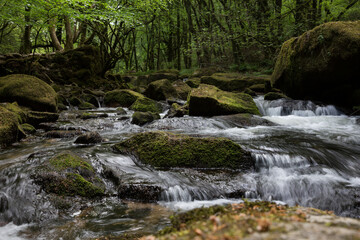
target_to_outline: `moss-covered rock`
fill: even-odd
[[[100,179],[96,177],[94,169],[89,162],[70,152],[63,152],[50,159],[37,169],[36,173],[32,177],[37,184],[41,186],[44,191],[48,193],[54,193],[63,196],[78,196],[91,198],[104,195],[104,186]]]
[[[135,112],[132,116],[132,118],[131,123],[134,124],[141,126],[154,121],[155,120],[160,119],[160,118],[159,114],[151,112]]]
[[[81,135],[76,139],[74,143],[81,144],[95,144],[100,143],[104,140],[98,132],[89,132]]]
[[[190,93],[191,89],[191,87],[187,84],[182,81],[183,80],[179,80],[174,82],[173,81],[172,85],[175,89],[177,93],[178,98],[182,100],[187,100],[188,94]]]
[[[1,107],[2,106],[11,112],[15,113],[18,117],[19,123],[21,124],[26,122],[27,120],[28,111],[27,110],[22,108],[15,102],[13,103],[1,103]]]
[[[197,88],[201,83],[201,79],[199,78],[191,78],[187,80],[186,79],[185,83],[192,88]]]
[[[9,102],[15,101],[19,104],[23,106],[29,107],[34,110],[40,111],[57,112],[57,103],[56,101],[57,95],[53,88],[49,85],[41,80],[35,77],[27,75],[19,74],[14,74],[0,78],[0,101],[4,101]]]
[[[113,107],[120,107],[118,106],[125,107],[130,107],[138,98],[142,98],[145,97],[141,94],[137,92],[131,90],[125,89],[118,89],[106,93],[104,98],[104,102],[106,106]]]
[[[96,107],[92,104],[88,102],[82,102],[78,107],[78,109],[82,110],[95,109]]]
[[[148,82],[150,83],[158,80],[165,79],[166,79],[172,82],[177,80],[178,78],[178,71],[177,73],[175,72],[160,71],[160,72],[153,73],[148,76]]]
[[[73,106],[79,106],[82,102],[80,98],[75,96],[73,96],[69,99],[69,103]]]
[[[32,134],[36,132],[36,131],[35,127],[27,123],[23,123],[25,124],[21,124],[21,126],[20,126],[26,134]]]
[[[189,113],[188,105],[186,105],[180,106],[179,104],[175,103],[174,102],[171,106],[171,107],[165,117],[167,118],[182,117],[185,115],[188,115]]]
[[[114,148],[121,153],[134,155],[142,162],[156,167],[163,168],[181,167],[190,168],[228,168],[234,170],[247,170],[252,169],[254,163],[249,153],[244,150],[237,144],[226,138],[199,138],[165,132],[148,132],[138,134],[114,146]]]
[[[199,68],[194,71],[193,76],[194,77],[210,76],[214,74],[215,73],[219,73],[223,72],[223,69],[219,67],[215,66],[211,66],[213,67],[209,67]]]
[[[16,114],[12,112],[1,106],[0,107],[0,145],[7,145],[19,140],[24,136],[24,134],[21,130],[19,126],[19,116]]]
[[[226,115],[240,113],[248,113],[258,115],[260,114],[258,109],[251,96],[247,94],[243,93],[238,93],[226,92],[221,90],[214,86],[204,84],[200,84],[199,88],[193,89],[189,96],[188,100],[189,110],[189,114],[193,116],[207,116]]]
[[[117,115],[126,115],[127,114],[126,110],[125,110],[121,107],[119,107],[115,110],[117,111]]]
[[[204,84],[214,85],[215,86],[222,90],[227,91],[235,91],[239,92],[243,91],[247,88],[257,84],[265,84],[265,82],[270,81],[270,76],[265,75],[263,76],[252,76],[242,75],[238,73],[215,73],[214,75],[201,77],[201,83]]]
[[[178,214],[170,217],[172,225],[159,232],[156,236],[144,237],[140,240],[151,239],[163,240],[168,239],[180,239],[184,240],[197,239],[232,239],[236,240],[245,239],[346,239],[356,239],[360,238],[360,220],[340,217],[336,216],[331,212],[323,211],[316,209],[297,206],[293,207],[267,202],[246,202],[222,206],[215,206],[208,208],[201,208]]]
[[[249,87],[249,89],[251,89],[253,91],[263,93],[267,92],[265,90],[265,84],[255,84]]]
[[[160,113],[162,112],[162,108],[160,104],[157,102],[151,99],[144,97],[142,98],[138,98],[130,107],[131,110],[142,112],[147,112]]]
[[[176,90],[168,79],[161,79],[163,80],[158,80],[151,83],[148,86],[144,93],[146,96],[152,99],[157,100],[175,99],[177,98],[177,94]]]
[[[264,100],[275,100],[283,98],[288,98],[287,96],[282,93],[276,92],[270,92],[266,94],[265,93]]]
[[[251,90],[250,88],[246,88],[244,91],[244,93],[245,93],[251,96],[256,96],[257,95],[255,91]]]
[[[237,127],[242,128],[246,127],[263,126],[274,126],[275,124],[267,120],[256,115],[246,114],[233,114],[235,115],[230,115],[218,116],[214,117],[214,119],[222,121],[232,127]]]
[[[60,115],[56,113],[46,112],[29,111],[28,113],[27,111],[27,120],[26,122],[36,127],[41,123],[48,122],[54,122],[58,120],[59,116]]]
[[[284,43],[279,54],[271,80],[273,86],[282,90],[287,96],[297,99],[311,99],[344,106],[349,107],[360,104],[360,94],[355,93],[360,91],[360,68],[358,67],[360,64],[360,21],[354,22],[331,22],[323,24],[309,31],[296,38],[292,38]]]

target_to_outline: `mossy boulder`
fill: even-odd
[[[151,112],[135,112],[132,116],[132,118],[131,123],[134,124],[141,126],[154,121],[155,120],[160,119],[160,118],[159,114]]]
[[[17,141],[21,139],[26,134],[24,134],[19,126],[19,116],[15,113],[12,112],[1,106],[0,107],[0,145],[7,145]]]
[[[201,79],[199,78],[191,78],[187,80],[186,79],[185,83],[192,88],[197,88],[201,83]]]
[[[187,100],[187,97],[188,95],[191,91],[191,87],[187,84],[181,80],[180,80],[173,82],[172,85],[175,89],[177,93],[177,97],[182,100]]]
[[[151,99],[144,97],[140,98],[138,98],[130,107],[131,110],[142,112],[147,112],[160,113],[162,112],[162,108],[160,104],[157,102]]]
[[[241,128],[259,126],[274,126],[275,124],[267,120],[256,115],[246,114],[233,114],[235,115],[231,115],[217,116],[213,118],[224,122],[231,127],[236,127]]]
[[[265,88],[265,84],[255,84],[251,86],[248,88],[255,92],[265,93],[266,92]]]
[[[237,73],[216,73],[210,76],[205,76],[201,77],[201,83],[204,84],[213,85],[224,91],[233,91],[240,92],[245,90],[245,89],[258,84],[264,84],[268,81],[270,81],[270,76],[265,75],[261,76],[252,76],[244,75]]]
[[[21,108],[16,102],[13,103],[1,103],[1,107],[2,106],[11,112],[15,113],[17,116],[20,124],[25,123],[27,121],[28,117],[27,118],[28,112],[25,108]]]
[[[177,97],[177,92],[176,90],[168,79],[161,79],[163,80],[158,80],[151,83],[148,86],[144,93],[144,95],[152,99],[157,100],[176,99]]]
[[[188,99],[189,111],[189,115],[196,116],[208,116],[225,115],[241,113],[248,113],[258,115],[260,114],[258,109],[255,103],[250,95],[243,93],[238,93],[226,92],[221,90],[214,86],[202,84],[197,88],[192,90],[190,94]]]
[[[145,97],[141,94],[137,92],[131,90],[125,89],[118,89],[116,90],[110,91],[105,94],[104,101],[105,105],[111,107],[120,107],[118,106],[125,107],[130,107],[138,98],[142,98]]]
[[[100,143],[104,140],[98,132],[89,132],[81,135],[76,139],[74,143],[81,144],[95,144]]]
[[[78,107],[78,109],[82,110],[95,109],[96,107],[92,104],[88,102],[82,102]]]
[[[249,202],[245,201],[244,203],[236,203],[223,206],[214,206],[207,208],[200,208],[178,214],[170,217],[172,225],[162,230],[155,236],[149,236],[141,238],[140,240],[153,239],[153,240],[178,239],[186,240],[195,239],[287,239],[360,239],[360,220],[335,216],[332,212],[298,206],[291,207],[286,205],[279,205],[275,203],[262,201]]]
[[[282,90],[287,96],[297,99],[305,99],[316,100],[351,108],[352,106],[360,104],[360,69],[360,20],[353,22],[331,22],[320,25],[296,38],[292,38],[284,43],[277,59],[271,81],[273,86]]]
[[[275,100],[283,98],[288,98],[285,94],[277,92],[270,92],[266,94],[265,93],[264,100]]]
[[[198,138],[185,135],[177,134],[166,132],[148,132],[135,135],[129,139],[115,145],[114,149],[124,154],[130,154],[135,156],[143,163],[151,165],[155,167],[162,168],[182,167],[187,168],[228,168],[234,170],[248,170],[253,168],[254,163],[249,153],[243,150],[241,146],[225,138]]]
[[[177,80],[178,78],[178,71],[176,72],[168,71],[170,72],[163,70],[165,71],[161,71],[154,73],[150,74],[148,77],[148,83],[150,83],[158,80],[165,79],[166,79],[172,82]]]
[[[49,85],[43,81],[35,77],[27,75],[19,74],[14,74],[0,78],[0,101],[4,101],[8,102],[16,101],[20,105],[25,106],[37,111],[41,111],[56,112],[57,110],[57,95],[53,88]]]
[[[104,186],[101,180],[96,175],[94,169],[89,162],[70,152],[63,152],[50,159],[37,169],[35,174],[32,177],[37,184],[41,186],[44,191],[48,193],[53,193],[62,196],[79,196],[88,198],[92,198],[104,195]]]
[[[173,103],[171,106],[171,107],[165,117],[167,118],[182,117],[185,115],[188,115],[189,113],[188,105],[186,105],[186,104],[182,106],[176,103]]]
[[[40,123],[49,122],[54,122],[58,120],[59,116],[60,115],[56,113],[46,112],[31,111],[27,112],[27,120],[26,122],[36,127],[39,126]]]

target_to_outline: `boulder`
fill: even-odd
[[[191,78],[187,80],[186,79],[185,83],[192,88],[197,88],[201,83],[201,79],[199,78]]]
[[[187,84],[181,80],[180,80],[173,82],[172,85],[175,89],[177,93],[178,98],[182,100],[187,100],[188,94],[190,93],[191,89],[191,87]]]
[[[264,126],[274,126],[275,124],[267,120],[256,115],[246,114],[233,114],[235,115],[230,115],[218,116],[214,117],[214,119],[222,121],[226,123],[232,127],[236,127],[243,128],[247,127]]]
[[[14,74],[0,78],[0,101],[4,101],[8,102],[16,101],[20,105],[25,106],[37,111],[57,112],[57,103],[56,101],[57,95],[53,88],[49,85],[43,81],[35,77],[27,75],[19,74]]]
[[[166,79],[161,79],[163,80],[158,80],[151,83],[148,86],[144,93],[146,96],[152,99],[157,100],[175,99],[177,98],[177,94],[176,90],[173,86],[170,81]]]
[[[138,98],[130,107],[131,110],[142,112],[146,112],[161,113],[162,111],[162,106],[157,102],[151,99],[144,97],[142,98]]]
[[[188,99],[189,111],[189,115],[196,116],[208,116],[225,115],[241,113],[248,113],[258,115],[260,114],[258,109],[251,96],[247,94],[243,93],[238,93],[226,92],[221,90],[214,86],[202,84],[197,88],[192,90],[190,94]]]
[[[201,77],[201,83],[204,84],[214,85],[215,86],[222,90],[227,91],[235,91],[240,92],[245,90],[245,89],[258,84],[264,84],[268,81],[270,81],[270,76],[265,75],[261,76],[254,76],[242,75],[238,73],[216,73],[210,76],[205,76]]]
[[[179,104],[175,103],[174,102],[171,106],[171,107],[165,117],[167,118],[182,117],[189,114],[188,105],[180,106]]]
[[[271,80],[273,86],[282,90],[288,96],[295,99],[307,99],[321,101],[331,104],[335,104],[350,108],[360,104],[360,67],[360,20],[353,22],[331,22],[323,24],[307,32],[298,37],[292,38],[283,44],[277,60]]]
[[[97,108],[92,104],[88,102],[82,102],[78,107],[79,110],[83,110],[94,109]]]
[[[18,115],[12,112],[1,106],[0,107],[0,146],[3,145],[7,145],[17,141],[26,135],[20,130],[19,124]]]
[[[265,93],[264,100],[275,100],[283,98],[288,98],[287,96],[281,93],[275,92],[270,92],[266,94]]]
[[[60,114],[47,112],[29,111],[27,114],[27,120],[26,122],[36,127],[41,123],[48,122],[54,122],[58,120]]]
[[[132,116],[132,118],[131,123],[134,124],[141,126],[154,121],[155,120],[160,119],[160,118],[159,114],[150,112],[135,112]]]
[[[104,140],[98,132],[89,132],[84,134],[83,134],[78,137],[75,141],[74,143],[81,144],[95,144],[100,143]]]
[[[250,155],[247,151],[243,150],[241,146],[226,138],[200,138],[166,132],[149,132],[145,133],[140,133],[135,135],[129,139],[115,145],[114,149],[124,154],[130,154],[136,156],[138,160],[145,164],[148,164],[155,167],[164,168],[180,167],[189,168],[228,168],[234,170],[249,170],[253,168],[254,162]]]
[[[118,89],[116,90],[110,91],[105,94],[104,101],[105,105],[111,107],[120,107],[118,106],[125,107],[130,107],[138,98],[142,98],[145,97],[141,94],[137,92],[131,90],[125,89]]]
[[[70,152],[63,152],[43,163],[43,165],[38,167],[37,171],[32,177],[35,183],[41,186],[44,191],[48,193],[53,193],[62,196],[79,196],[88,198],[92,198],[104,195],[104,185],[100,179],[96,176],[96,172],[89,162]]]
[[[148,76],[148,83],[150,83],[158,80],[165,79],[166,79],[172,82],[177,80],[178,79],[179,71],[177,70],[173,70],[169,69],[171,70],[164,70],[153,73]]]
[[[121,184],[118,188],[118,194],[121,199],[131,200],[134,201],[134,200],[142,202],[156,202],[160,200],[163,189],[161,187],[142,184]]]

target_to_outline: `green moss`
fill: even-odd
[[[141,98],[138,98],[130,107],[131,110],[142,112],[147,112],[160,113],[162,112],[162,108],[160,104],[153,100],[145,97]]]
[[[192,88],[196,88],[200,85],[201,81],[200,78],[191,78],[189,79],[185,82],[185,83],[191,87]]]
[[[8,110],[14,113],[18,116],[19,123],[25,123],[27,120],[27,113],[25,109],[20,108],[16,102],[12,103],[2,103],[1,105]]]
[[[36,132],[36,130],[32,125],[25,123],[26,124],[21,124],[21,126],[20,126],[23,130],[25,133],[32,134]]]
[[[253,162],[250,156],[237,144],[228,139],[222,138],[197,138],[184,135],[162,132],[150,132],[146,133],[141,133],[134,136],[129,139],[114,146],[119,152],[128,153],[136,155],[143,163],[151,165],[155,167],[167,168],[176,167],[201,168],[218,168],[241,169],[249,169],[253,166]]]
[[[131,90],[125,89],[117,89],[119,90],[114,90],[106,93],[104,98],[104,102],[107,106],[116,107],[120,106],[123,107],[130,107],[138,98],[142,98],[145,97],[141,94]]]
[[[84,179],[81,175],[74,173],[66,173],[66,178],[63,182],[65,189],[64,187],[64,191],[61,195],[68,195],[72,196],[77,195],[84,197],[92,198],[97,196],[101,196],[104,194],[104,190],[90,182]]]
[[[260,92],[264,93],[265,91],[265,84],[256,84],[251,86],[248,88],[256,92]]]
[[[56,170],[60,171],[65,170],[69,168],[82,168],[92,172],[94,172],[94,170],[92,166],[87,162],[81,158],[73,154],[67,153],[62,153],[49,160],[49,162]]]
[[[116,109],[118,115],[125,115],[128,113],[121,107],[120,107]]]
[[[186,100],[189,93],[190,93],[191,89],[191,87],[187,84],[182,81],[183,80],[179,80],[172,83],[172,85],[175,89],[177,93],[178,98],[183,99],[181,100]]]
[[[198,89],[193,89],[189,96],[188,100],[189,108],[189,114],[197,116],[209,116],[224,115],[240,113],[248,113],[258,115],[260,115],[259,111],[251,96],[247,94],[243,93],[234,93],[222,91],[216,87],[209,85],[201,84]]]
[[[0,101],[15,101],[21,105],[29,107],[34,110],[55,112],[57,110],[56,101],[57,95],[53,88],[49,85],[41,80],[35,77],[27,75],[19,74],[14,74],[0,78]]]

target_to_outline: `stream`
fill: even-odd
[[[360,119],[356,117],[346,116],[333,106],[324,106],[308,101],[284,100],[266,101],[261,97],[257,97],[255,101],[263,117],[275,125],[240,128],[231,122],[216,118],[191,117],[187,116],[180,118],[163,118],[142,127],[130,123],[131,111],[126,109],[127,117],[117,115],[114,108],[99,108],[93,111],[94,114],[108,113],[108,117],[84,120],[76,118],[80,111],[70,110],[62,112],[57,124],[62,129],[78,129],[99,132],[106,141],[100,144],[89,146],[74,144],[75,138],[59,139],[45,139],[40,134],[2,150],[0,154],[0,239],[91,239],[101,236],[127,234],[152,234],[170,224],[168,217],[175,212],[188,210],[199,207],[237,202],[241,202],[243,198],[268,200],[291,205],[300,205],[334,211],[338,215],[356,218],[360,218]],[[196,136],[226,137],[238,143],[251,153],[255,161],[255,170],[250,172],[241,172],[222,170],[205,171],[179,168],[167,171],[157,170],[140,164],[131,157],[114,153],[111,148],[113,144],[128,138],[134,133],[157,130],[168,131]],[[37,164],[65,150],[71,151],[90,160],[99,173],[105,168],[110,169],[126,184],[138,184],[161,187],[162,191],[160,200],[153,203],[141,203],[130,201],[123,201],[118,198],[116,186],[104,178],[108,197],[89,203],[80,202],[82,213],[75,206],[71,216],[59,214],[58,210],[50,204],[47,197],[29,178],[29,174]]]

